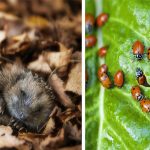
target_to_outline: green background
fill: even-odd
[[[150,0],[102,0],[86,0],[86,12],[92,13],[95,17],[101,12],[105,12],[109,14],[109,18],[107,23],[100,29],[95,29],[94,33],[98,38],[99,41],[95,47],[86,50],[86,66],[89,76],[88,88],[86,90],[86,150],[117,150],[135,150],[133,149],[142,150],[150,150],[150,117],[149,113],[144,113],[141,109],[139,103],[132,98],[130,91],[131,87],[138,84],[136,80],[135,73],[136,67],[140,67],[143,71],[149,83],[150,83],[150,62],[147,58],[146,53],[142,61],[137,61],[132,54],[132,46],[135,41],[139,40],[144,43],[145,47],[145,53],[147,52],[148,47],[150,47]],[[106,63],[108,66],[112,81],[114,74],[118,71],[116,70],[122,69],[125,75],[125,82],[123,88],[119,89],[120,88],[115,87],[111,89],[104,89],[99,82],[97,78],[97,70],[101,63]],[[109,45],[108,53],[105,59],[106,60],[98,58],[97,53],[99,46]],[[140,86],[144,94],[147,98],[150,98],[150,87]]]

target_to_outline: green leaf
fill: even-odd
[[[139,103],[132,98],[130,91],[131,87],[138,84],[136,80],[135,74],[135,70],[137,66],[141,68],[146,76],[146,78],[150,84],[150,61],[148,61],[146,54],[142,61],[137,61],[132,54],[132,46],[134,41],[139,40],[143,42],[145,46],[145,54],[150,44],[150,0],[112,0],[114,1],[106,0],[86,0],[86,12],[92,12],[96,16],[101,12],[105,12],[109,14],[109,20],[102,28],[97,30],[96,34],[98,38],[98,42],[96,46],[90,49],[86,49],[86,65],[88,72],[89,76],[89,80],[88,87],[86,90],[86,150],[117,150],[131,150],[135,149],[142,150],[150,150],[150,114],[142,112]],[[111,77],[113,81],[113,77],[117,70],[122,69],[125,75],[125,83],[123,87],[119,89],[120,88],[115,87],[111,89],[104,89],[99,82],[97,78],[97,69],[99,65],[105,63],[107,63]],[[99,59],[97,56],[97,51],[99,47],[104,45],[109,45],[108,53],[105,59]],[[143,92],[146,97],[150,98],[150,87],[141,86]]]

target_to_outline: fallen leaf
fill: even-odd
[[[81,117],[81,113],[76,109],[74,109],[68,108],[68,109],[60,114],[59,117],[62,121],[62,122],[66,123],[72,119],[77,117]]]
[[[66,123],[64,129],[65,127],[65,132],[69,139],[81,142],[82,135],[80,134],[82,133],[80,128],[79,130],[77,126],[78,125],[72,125],[72,123],[68,122]]]
[[[9,148],[16,147],[20,145],[24,144],[24,140],[20,140],[16,137],[12,135],[12,130],[9,126],[5,127],[7,126],[0,126],[0,148],[5,148],[3,147],[7,148],[5,147]]]
[[[46,149],[46,147],[50,148],[59,147],[64,143],[64,128],[62,128],[59,133],[56,137],[51,137],[49,136],[44,139],[40,144],[40,148],[42,149]]]
[[[25,19],[25,24],[28,26],[33,28],[34,27],[44,28],[49,26],[49,21],[44,18],[40,16],[31,16]]]
[[[7,20],[15,21],[20,19],[16,16],[8,13],[2,12],[0,12],[0,19],[3,18]]]
[[[61,105],[62,104],[66,107],[74,107],[74,105],[71,100],[67,95],[65,92],[64,85],[63,86],[63,81],[55,74],[54,74],[50,76],[49,79],[49,83],[57,94],[59,97]]]
[[[55,123],[52,117],[51,117],[47,123],[47,124],[43,132],[43,134],[47,134],[46,135],[50,134],[53,130],[55,126]]]
[[[67,68],[68,68],[68,64],[69,64],[71,59],[72,51],[71,49],[67,49],[63,44],[59,43],[57,43],[59,47],[59,49],[55,52],[56,51],[51,51],[50,48],[48,52],[44,52],[43,54],[44,54],[45,59],[51,68],[55,68],[59,70],[57,70],[58,72],[58,74],[64,74],[62,73],[66,72]]]
[[[6,39],[6,32],[2,30],[0,30],[0,43]]]
[[[48,64],[45,60],[44,56],[42,54],[40,55],[39,55],[38,59],[30,63],[29,63],[27,68],[34,71],[39,72],[50,73],[50,68]]]
[[[81,63],[77,63],[72,69],[69,74],[69,77],[67,82],[65,88],[66,91],[70,91],[75,93],[79,95],[81,95],[82,89],[82,85],[81,87],[82,83],[82,73],[81,69],[82,71]]]

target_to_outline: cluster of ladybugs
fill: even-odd
[[[100,66],[98,70],[98,78],[102,84],[105,88],[111,88],[113,84],[112,83],[112,82],[109,77],[107,73],[108,72],[108,68],[106,64],[104,64]],[[124,75],[122,70],[118,70],[114,76],[114,85],[121,88],[123,86],[124,80]]]
[[[96,35],[92,35],[95,24],[95,21],[94,16],[88,13],[85,17],[85,31],[87,35],[85,39],[85,44],[87,49],[88,48],[92,47],[96,44],[97,40],[98,39],[94,36]],[[140,106],[141,104],[142,111],[146,112],[150,112],[150,100],[146,99],[142,93],[140,87],[138,86],[134,86],[133,88],[132,86],[131,93],[132,95],[135,100],[140,101]],[[98,78],[102,84],[105,88],[111,88],[113,84],[108,75],[108,68],[106,64],[102,64],[98,69]],[[132,48],[132,52],[136,59],[138,60],[142,60],[144,55],[144,47],[143,43],[137,40],[133,45]],[[122,70],[118,70],[114,76],[114,85],[121,88],[123,86],[124,82],[124,74]],[[143,72],[140,68],[137,68],[136,71],[136,77],[139,84],[142,85],[147,86],[148,84],[146,78],[146,77]],[[96,21],[96,25],[99,27],[101,27],[107,22],[108,18],[108,14],[104,13],[102,13],[97,17]],[[103,57],[106,55],[108,46],[107,48],[106,46],[101,48],[100,48],[98,52],[98,56]],[[150,61],[150,49],[149,47],[147,54],[147,57]],[[86,79],[86,83],[88,80],[88,75],[86,71]]]
[[[139,86],[135,86],[131,88],[131,92],[132,96],[135,100],[140,101],[140,105],[142,109],[143,112],[150,112],[150,100],[144,97],[144,95],[143,95]],[[144,55],[144,45],[141,43],[143,42],[137,41],[133,44],[132,51],[133,49],[133,53],[137,59],[138,60],[142,60]],[[146,77],[143,72],[140,68],[137,68],[136,71],[136,77],[139,84],[139,85],[148,86],[150,85],[147,82]],[[150,61],[150,49],[149,47],[147,54],[147,57]]]
[[[88,48],[92,47],[96,44],[97,40],[96,36],[94,34],[93,36],[93,32],[95,25],[95,24],[99,27],[101,27],[105,24],[108,19],[108,14],[104,13],[102,13],[96,18],[96,22],[94,16],[92,14],[88,13],[85,15],[85,31],[87,35],[85,38],[85,44],[86,48]]]

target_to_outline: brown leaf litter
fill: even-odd
[[[56,106],[50,115],[46,123],[43,127],[40,133],[20,131],[14,131],[12,126],[8,126],[10,118],[3,116],[0,114],[0,148],[8,148],[20,150],[29,150],[33,149],[38,150],[47,150],[51,149],[56,150],[81,150],[81,131],[82,121],[81,113],[82,109],[81,94],[81,45],[81,0],[38,0],[28,1],[18,0],[2,0],[0,3],[0,61],[1,67],[6,67],[11,70],[11,63],[16,63],[31,70],[34,74],[35,72],[51,85],[56,95]],[[1,118],[6,118],[3,121]]]

